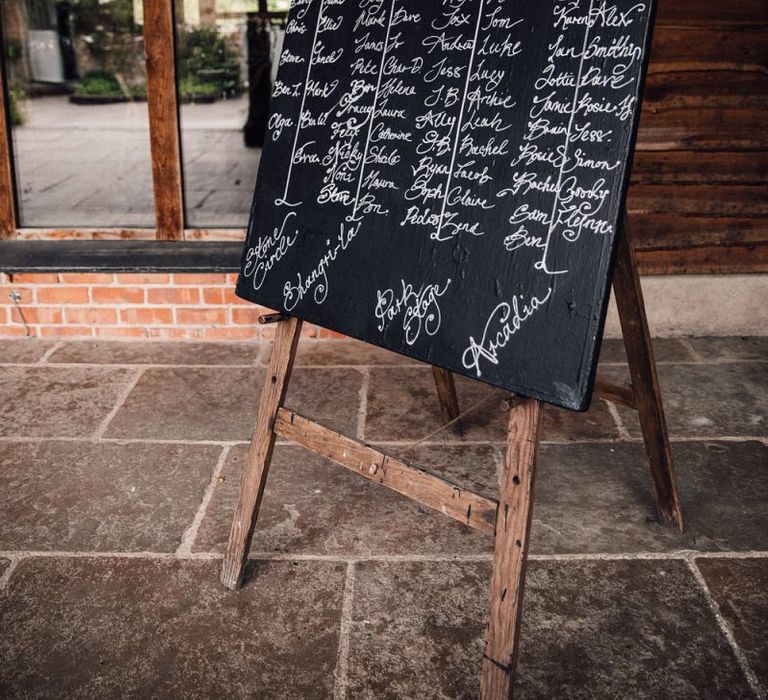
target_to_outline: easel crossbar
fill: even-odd
[[[614,402],[620,403],[632,409],[637,410],[637,400],[633,385],[622,382],[611,382],[599,376],[595,379],[594,388],[594,396]]]
[[[274,433],[292,441],[368,479],[386,487],[486,534],[494,535],[498,502],[467,490],[445,479],[395,458],[281,407],[277,413],[273,428]]]

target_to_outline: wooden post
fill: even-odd
[[[447,370],[436,366],[432,366],[433,375],[438,396],[442,420],[444,425],[450,423],[460,416],[460,412],[457,394],[453,374]],[[461,435],[463,431],[460,420],[453,424],[454,432]]]
[[[481,699],[486,700],[504,700],[511,698],[518,647],[531,519],[535,469],[541,419],[541,403],[533,399],[525,399],[522,403],[511,409],[508,424],[507,447],[501,481],[499,507],[497,511],[494,560],[490,592],[490,613],[481,675]]]
[[[4,54],[0,59],[0,95],[5,103],[0,107],[0,240],[16,238],[16,204],[14,194],[12,167],[11,131],[8,119],[8,94],[5,84],[5,77],[6,59]],[[0,41],[0,45],[4,50],[4,45]]]
[[[175,71],[173,0],[144,0],[144,36],[147,76],[147,94],[156,222],[156,238],[162,240],[183,240],[184,232],[181,158]]]
[[[221,582],[230,589],[236,589],[241,586],[249,549],[267,478],[275,441],[274,424],[279,409],[285,398],[301,329],[302,322],[294,317],[278,323],[268,369],[262,390],[256,419],[240,487],[239,498],[220,575]]]
[[[679,530],[683,531],[683,519],[672,461],[671,451],[654,356],[639,277],[632,248],[626,215],[619,237],[616,262],[613,277],[613,285],[645,447],[649,462],[659,520],[663,523],[676,525]]]

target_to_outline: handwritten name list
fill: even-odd
[[[604,312],[611,253],[622,205],[649,30],[650,1],[553,0],[545,3],[501,0],[294,0],[286,32],[237,293],[245,298],[484,381],[575,409],[586,406]]]

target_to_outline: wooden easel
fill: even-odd
[[[240,494],[221,571],[221,582],[230,589],[240,588],[277,435],[286,438],[345,467],[487,534],[495,535],[495,549],[490,591],[490,612],[482,667],[481,696],[486,700],[511,698],[519,634],[542,406],[538,400],[524,399],[511,409],[508,421],[507,446],[498,501],[486,498],[298,415],[283,405],[303,322],[295,318],[275,315],[269,319],[279,321],[242,480]],[[631,376],[631,384],[618,384],[596,379],[594,395],[629,406],[638,411],[649,463],[658,516],[662,523],[675,525],[682,531],[683,523],[655,363],[640,285],[626,219],[619,236],[613,284]],[[433,368],[444,423],[454,421],[460,414],[452,375],[443,369]]]

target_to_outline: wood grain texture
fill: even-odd
[[[457,419],[460,415],[460,408],[454,378],[452,373],[442,368],[433,365],[432,368],[443,424],[446,425]],[[458,435],[463,435],[463,429],[460,421],[455,421],[451,426],[453,432]]]
[[[409,498],[482,532],[493,534],[496,520],[497,502],[466,490],[438,476],[385,454],[376,449],[347,437],[303,417],[282,407],[278,412],[274,427],[275,433],[333,461],[370,480],[387,487]]]
[[[484,700],[504,700],[511,698],[521,621],[524,584],[532,510],[535,470],[541,420],[541,403],[532,399],[526,399],[510,411],[506,451],[501,480],[499,508],[497,516],[494,560],[490,591],[490,606],[489,621],[482,667],[481,696]]]
[[[147,92],[157,238],[161,240],[182,240],[184,235],[182,177],[175,69],[173,5],[172,0],[144,0],[144,35],[147,75]]]
[[[16,235],[16,216],[14,192],[14,183],[12,171],[13,166],[11,154],[11,134],[7,118],[7,111],[4,106],[0,111],[0,239],[13,239]],[[5,83],[5,56],[0,58],[0,95],[6,96]]]
[[[238,501],[220,574],[220,581],[231,590],[241,587],[249,549],[269,470],[275,441],[274,423],[279,408],[283,403],[288,386],[301,329],[302,322],[294,317],[278,324],[268,368],[261,394],[256,420],[241,482]]]
[[[599,376],[595,379],[594,390],[594,395],[602,399],[625,405],[633,409],[637,409],[637,404],[634,390],[631,384],[615,382],[611,382]]]
[[[648,327],[642,291],[632,249],[628,221],[625,217],[620,235],[613,279],[613,284],[630,372],[646,451],[648,457],[659,522],[675,525],[679,530],[683,531],[683,518],[679,498],[654,355]]]

